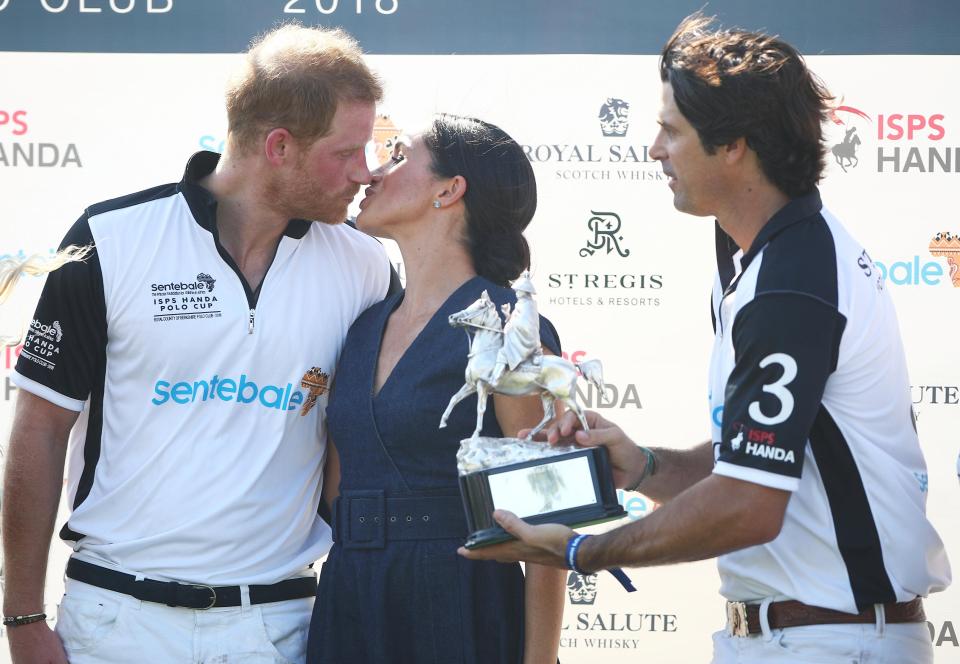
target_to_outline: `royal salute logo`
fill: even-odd
[[[614,251],[623,258],[630,256],[630,250],[622,248],[620,244],[624,239],[620,232],[622,224],[620,216],[614,212],[605,212],[591,211],[591,215],[587,222],[587,226],[591,234],[591,238],[587,242],[586,246],[580,249],[580,257],[593,256],[596,252],[601,251],[601,255],[608,255]]]
[[[583,575],[577,572],[571,571],[568,576],[567,583],[567,591],[570,603],[573,605],[593,605],[597,596],[597,574],[591,574]]]
[[[538,137],[534,141],[520,145],[525,154],[535,167],[542,165],[550,168],[554,178],[562,181],[619,182],[631,181],[640,182],[665,182],[666,178],[656,161],[649,156],[649,144],[635,143],[625,140],[629,127],[629,116],[630,104],[626,100],[609,96],[601,105],[599,113],[590,119],[590,134],[584,133],[583,139],[572,142],[568,139],[561,141],[549,136]],[[579,124],[586,130],[586,112],[580,116]],[[594,123],[599,120],[599,137]]]
[[[150,290],[153,308],[153,321],[158,322],[212,318],[218,318],[222,315],[218,297],[212,294],[217,280],[208,273],[200,271],[194,279],[176,281],[151,283]]]
[[[305,401],[300,410],[300,415],[303,416],[307,415],[316,403],[317,399],[328,391],[328,384],[329,376],[318,367],[313,367],[306,372],[300,382],[300,386],[307,389],[308,393]]]
[[[941,384],[937,385],[923,384],[917,384],[910,387],[914,426],[916,430],[916,422],[925,416],[929,408],[939,408],[943,407],[952,408],[954,412],[960,413],[960,384],[950,385]]]
[[[608,98],[605,103],[600,107],[599,117],[602,135],[606,137],[625,137],[629,128],[629,103],[621,99],[615,98]]]

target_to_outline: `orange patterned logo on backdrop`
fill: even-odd
[[[306,400],[301,408],[300,415],[305,416],[314,406],[318,398],[328,391],[328,384],[329,376],[318,367],[313,367],[306,372],[301,380],[300,386],[308,389],[308,394]]]
[[[929,244],[929,251],[932,256],[946,258],[949,268],[949,276],[954,287],[960,287],[960,235],[948,232],[941,232],[936,234]]]
[[[387,115],[378,115],[376,119],[373,131],[373,138],[376,150],[377,159],[379,164],[384,164],[392,155],[394,146],[401,132],[400,130]]]

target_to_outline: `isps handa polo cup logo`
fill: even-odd
[[[200,272],[192,279],[151,284],[151,295],[153,310],[153,321],[158,322],[212,318],[217,318],[221,316],[218,297],[213,293],[217,279],[205,272]]]
[[[617,97],[608,97],[600,104],[599,111],[586,109],[582,104],[577,119],[558,118],[564,127],[561,140],[545,132],[522,144],[524,153],[535,167],[542,165],[550,169],[550,174],[556,179],[565,181],[656,182],[666,180],[659,165],[649,156],[649,144],[627,139],[630,123],[630,102]]]
[[[939,112],[913,113],[889,112],[873,113],[841,103],[828,113],[834,129],[828,133],[834,140],[829,142],[830,156],[842,172],[848,173],[859,167],[861,163],[869,164],[868,169],[881,173],[939,173],[960,172],[960,147],[944,146],[948,127],[944,113]]]
[[[50,371],[54,370],[61,351],[60,344],[64,336],[63,330],[60,322],[56,320],[49,324],[37,319],[33,319],[29,326],[20,356]]]

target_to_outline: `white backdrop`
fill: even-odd
[[[534,254],[534,275],[541,311],[557,324],[566,353],[602,359],[611,386],[606,402],[584,389],[587,404],[614,418],[640,442],[690,447],[709,435],[706,368],[712,339],[708,303],[714,265],[712,221],[677,214],[658,167],[645,153],[654,135],[660,85],[654,56],[550,55],[454,56],[380,56],[369,57],[388,85],[382,135],[413,131],[437,111],[476,115],[499,124],[529,149],[538,179],[540,206],[528,234]],[[960,284],[951,283],[947,258],[930,254],[929,243],[938,231],[960,232],[956,188],[960,147],[960,97],[946,81],[957,80],[958,56],[814,56],[808,60],[846,107],[829,128],[831,145],[840,143],[848,129],[856,126],[858,165],[831,163],[821,188],[825,202],[888,271],[887,285],[896,302],[907,350],[919,430],[929,468],[929,514],[956,560],[960,560],[960,526],[954,516],[958,488],[956,464],[960,441],[960,365],[955,334],[960,318]],[[0,53],[0,254],[49,253],[86,205],[179,178],[188,155],[201,148],[218,149],[226,133],[221,91],[227,73],[238,60],[234,55]],[[708,661],[711,632],[723,625],[723,611],[714,564],[710,562],[630,571],[639,592],[627,596],[607,574],[598,577],[596,591],[567,604],[562,662],[648,662],[666,664]],[[960,662],[960,591],[952,588],[926,602],[938,662]],[[0,314],[0,335],[19,332],[30,318],[42,281],[27,278]],[[16,392],[8,380],[17,350],[0,350],[0,440],[6,441]],[[629,103],[628,127],[624,136],[603,136],[598,115],[611,98]],[[69,549],[57,539],[52,546],[46,609],[53,614],[62,589],[61,570]],[[654,507],[638,495],[622,495],[632,518],[640,518]],[[930,151],[941,157],[929,169]]]

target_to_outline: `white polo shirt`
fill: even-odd
[[[71,435],[68,481],[72,512],[61,533],[85,560],[162,579],[223,585],[273,583],[297,572],[324,555],[332,542],[329,527],[318,515],[325,448],[325,396],[321,371],[330,382],[349,326],[360,313],[386,295],[392,270],[380,243],[348,226],[291,220],[260,288],[254,293],[217,239],[214,198],[195,182],[214,169],[219,155],[201,152],[190,160],[183,181],[89,207],[66,236],[64,244],[95,244],[95,254],[86,262],[70,264],[49,275],[12,380],[17,386],[65,408],[83,412]]]
[[[790,202],[767,223],[745,256],[717,226],[718,275],[712,296],[715,337],[710,384],[716,473],[792,492],[780,535],[770,543],[720,556],[721,594],[733,601],[758,601],[768,596],[854,613],[875,603],[908,600],[944,589],[950,583],[950,570],[943,543],[925,516],[927,474],[914,423],[905,359],[894,309],[879,272],[865,251],[823,207],[817,190]]]

